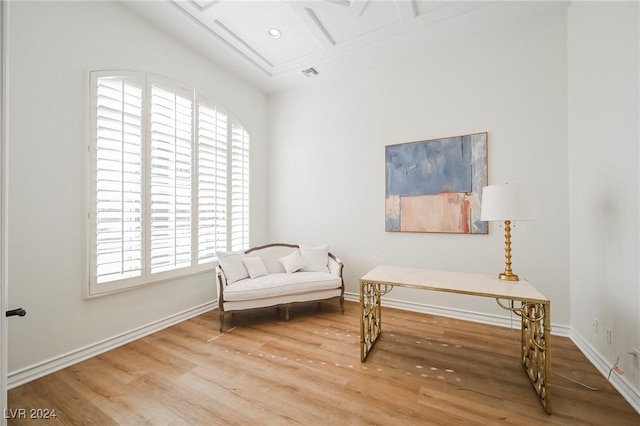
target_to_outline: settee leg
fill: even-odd
[[[340,304],[341,312],[343,313],[345,312],[344,307],[344,296],[340,297]]]
[[[224,327],[224,313],[222,310],[220,313],[220,331],[222,334]]]
[[[285,306],[285,321],[289,321],[290,318],[289,313],[289,306],[287,303]]]

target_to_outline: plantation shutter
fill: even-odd
[[[216,250],[227,250],[227,134],[228,118],[225,113],[200,101],[198,107],[198,188],[197,235],[198,239],[197,248],[197,261],[199,265],[215,261]]]
[[[249,163],[250,135],[233,117],[193,89],[176,82],[146,73],[131,71],[90,71],[90,126],[91,140],[88,152],[90,183],[87,221],[89,237],[87,297],[99,296],[158,281],[213,270],[216,264],[218,251],[238,251],[249,247]]]
[[[150,231],[150,266],[152,274],[191,266],[192,173],[193,153],[192,145],[193,94],[187,90],[154,81],[151,85],[150,108]]]
[[[92,164],[93,178],[92,208],[95,224],[92,245],[95,251],[92,256],[92,280],[99,284],[142,276],[142,110],[144,79],[140,77],[128,77],[116,76],[102,77],[92,74],[92,87],[95,92],[95,132],[96,142],[92,153],[94,160]]]
[[[250,139],[249,135],[240,124],[233,122],[231,132],[231,245],[232,251],[242,250],[249,247],[249,149]]]

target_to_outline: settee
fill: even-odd
[[[289,305],[295,303],[321,301],[334,298],[339,300],[341,311],[344,312],[344,297],[343,264],[340,259],[329,252],[329,246],[300,246],[291,244],[278,243],[251,248],[243,252],[218,252],[217,280],[219,287],[218,297],[220,316],[220,332],[224,329],[225,314],[229,312],[270,307],[285,307],[285,320],[289,321]]]

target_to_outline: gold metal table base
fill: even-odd
[[[498,304],[503,308],[511,311],[521,317],[521,362],[547,414],[552,414],[551,401],[551,394],[550,313],[550,302],[541,303],[524,300],[517,300],[518,306],[514,306],[514,300],[510,300],[510,305],[505,305],[497,298]],[[393,289],[394,285],[386,283],[380,283],[360,279],[360,297],[361,319],[360,329],[361,353],[361,362],[365,362],[367,356],[370,352],[381,333],[382,329],[381,298]],[[420,288],[414,286],[405,287]]]

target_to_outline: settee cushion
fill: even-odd
[[[229,284],[242,279],[248,278],[249,274],[243,262],[245,256],[244,252],[217,252],[218,259],[222,268],[224,271],[227,282]]]
[[[242,261],[248,272],[250,278],[255,278],[269,274],[261,258],[259,257],[245,257]]]
[[[300,245],[300,253],[302,257],[308,265],[300,270],[302,271],[309,272],[329,272],[328,265],[329,245],[316,246],[312,247],[313,246]]]
[[[279,259],[284,268],[286,272],[290,274],[300,270],[308,266],[307,262],[301,257],[299,250],[296,249],[291,253]]]
[[[342,285],[341,277],[329,273],[317,272],[298,272],[294,274],[282,273],[270,274],[253,279],[249,278],[237,281],[231,285],[227,285],[224,291],[224,297],[225,301],[239,301],[278,297],[283,295],[300,294],[311,292],[340,288]]]
[[[266,267],[269,274],[276,273],[282,273],[286,272],[279,259],[297,250],[299,248],[282,245],[273,245],[250,252],[247,256],[256,256],[260,257]]]

